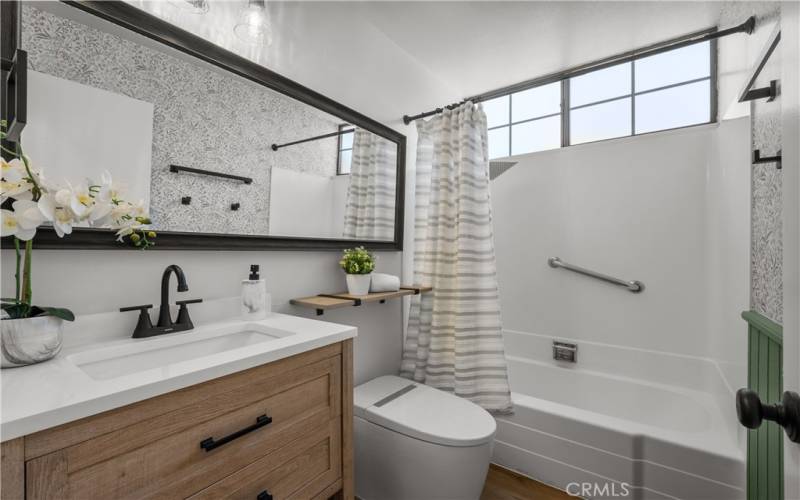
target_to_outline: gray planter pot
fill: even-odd
[[[61,350],[63,337],[62,333],[63,319],[52,316],[39,316],[39,317],[20,319],[0,319],[0,367],[7,368],[25,366],[46,361],[56,356]]]

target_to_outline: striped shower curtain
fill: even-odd
[[[414,266],[414,283],[433,287],[433,293],[413,296],[401,368],[401,375],[468,399],[491,411],[506,412],[512,410],[502,335],[490,201],[486,117],[481,107],[467,103],[455,109],[448,110],[427,122],[417,121],[418,133],[416,168],[416,188]]]
[[[394,240],[395,197],[397,150],[396,144],[372,133],[357,128],[354,133],[350,179],[347,196],[343,237],[371,240]]]

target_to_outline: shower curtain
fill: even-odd
[[[413,296],[401,368],[401,375],[468,399],[491,411],[506,412],[512,410],[502,335],[490,201],[486,117],[481,107],[468,102],[454,110],[448,110],[427,122],[417,121],[418,137],[416,167],[416,188],[414,266],[414,283],[433,287],[432,293]]]
[[[343,237],[372,240],[394,240],[394,231],[396,168],[396,145],[390,141],[358,128],[354,133],[350,179],[347,196]]]

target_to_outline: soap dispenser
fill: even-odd
[[[241,308],[242,318],[248,320],[258,320],[266,318],[269,311],[268,302],[269,298],[266,289],[266,282],[259,275],[259,265],[250,265],[250,274],[248,279],[242,281]]]

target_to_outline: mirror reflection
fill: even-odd
[[[86,177],[107,170],[130,199],[144,200],[157,231],[358,239],[390,241],[394,239],[398,144],[270,89],[56,1],[25,4],[22,11],[22,48],[28,52],[28,123],[21,138],[26,152],[55,182],[85,183]]]

